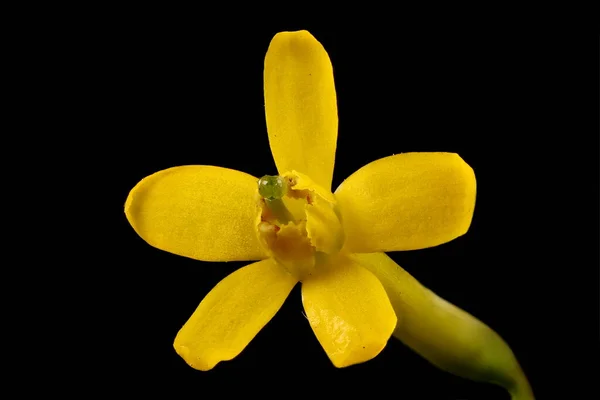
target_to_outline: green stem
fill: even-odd
[[[265,202],[267,206],[276,218],[281,224],[286,224],[289,222],[294,220],[294,218],[281,199],[266,199],[265,197]]]
[[[511,400],[535,400],[531,387],[529,383],[522,370],[519,367],[519,371],[516,374],[515,378],[516,382],[514,387],[508,390],[511,396]]]

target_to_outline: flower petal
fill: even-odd
[[[476,182],[473,170],[455,153],[404,153],[380,159],[361,168],[344,181],[335,192],[342,215],[347,240],[346,244],[349,251],[359,253],[421,249],[442,244],[466,233],[470,225],[475,204],[476,190]]]
[[[314,332],[335,367],[344,367],[370,360],[379,354],[384,348],[394,329],[397,319],[382,285],[373,274],[348,257],[339,257],[332,265],[324,266],[327,270],[302,283],[302,300],[306,314]]]
[[[210,370],[221,361],[230,360],[237,356],[278,311],[297,282],[294,278],[272,260],[268,259],[251,264],[236,271],[225,278],[211,290],[176,336],[174,346],[178,354],[193,368],[204,371]]]
[[[277,33],[272,40],[265,58],[264,73],[264,89],[266,120],[271,150],[279,173],[295,170],[307,175],[324,188],[330,190],[334,164],[338,126],[337,105],[332,66],[327,53],[321,44],[307,31]]]
[[[255,197],[257,190],[257,179],[245,173],[229,169],[211,166],[183,166],[163,170],[141,180],[130,192],[125,205],[126,216],[135,231],[150,245],[172,253],[204,261],[217,261],[254,260],[266,258],[254,231],[254,223],[257,211]]]
[[[422,285],[384,253],[354,254],[353,258],[375,275],[384,286],[399,320],[393,335],[435,365],[447,371],[466,378],[498,384],[506,388],[517,399],[534,399],[530,386],[519,364],[511,350],[501,337],[486,325],[466,312],[442,299]]]

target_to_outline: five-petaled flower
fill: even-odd
[[[207,371],[221,361],[235,358],[277,312],[294,286],[300,281],[305,312],[312,329],[333,364],[339,368],[368,361],[381,352],[392,334],[435,364],[463,376],[500,381],[478,376],[489,372],[489,365],[497,364],[489,354],[508,354],[501,369],[519,368],[505,343],[482,322],[431,293],[383,252],[429,248],[445,243],[468,232],[475,206],[476,186],[474,171],[455,153],[409,153],[393,155],[368,164],[351,175],[332,193],[331,188],[338,128],[337,108],[332,66],[325,49],[309,32],[301,31],[277,33],[269,47],[264,64],[264,92],[269,143],[280,175],[258,179],[242,172],[213,166],[180,166],[161,171],[142,179],[130,193],[124,209],[133,229],[149,244],[166,251],[204,261],[260,260],[244,267],[223,279],[203,300],[176,337],[173,347],[191,367]],[[519,386],[515,374],[503,373],[511,378],[501,383],[509,388]]]

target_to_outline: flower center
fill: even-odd
[[[258,198],[259,214],[256,227],[259,240],[269,254],[293,275],[302,280],[316,273],[321,265],[324,265],[329,258],[338,254],[344,244],[344,235],[339,211],[333,194],[314,183],[306,175],[293,171],[277,176],[265,176],[258,180]]]

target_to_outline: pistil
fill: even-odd
[[[271,213],[277,220],[281,224],[286,224],[294,220],[294,217],[285,205],[282,199],[288,191],[287,182],[279,176],[272,176],[266,175],[258,180],[258,188],[260,196],[264,198],[265,202]]]
[[[281,199],[265,199],[265,203],[274,217],[275,217],[280,224],[286,224],[294,220],[294,219],[291,213],[287,208]]]

